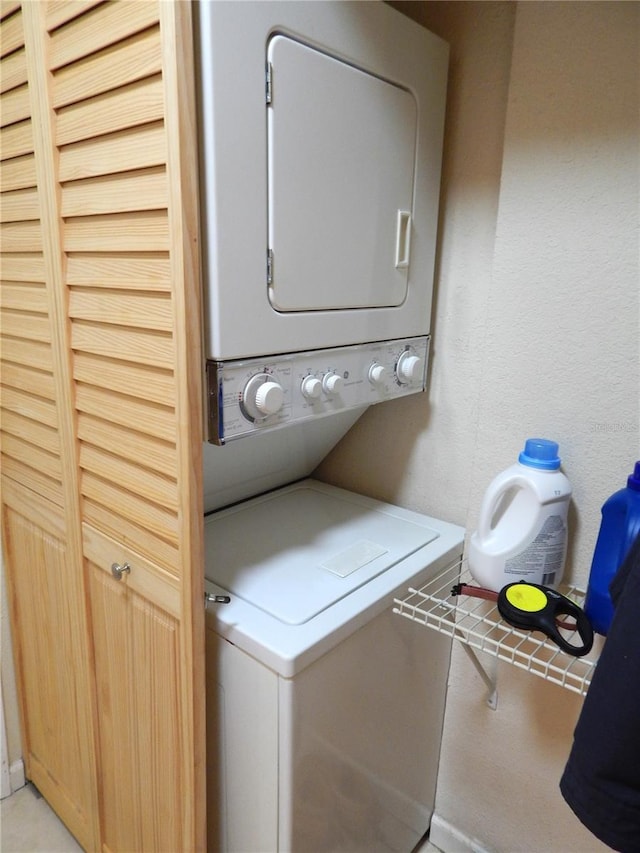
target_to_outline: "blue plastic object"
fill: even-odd
[[[546,470],[556,470],[560,468],[561,461],[558,455],[559,446],[556,442],[542,438],[530,438],[526,440],[524,450],[519,454],[518,461],[522,464],[535,468]]]
[[[595,632],[606,636],[613,617],[613,607],[609,593],[609,586],[636,537],[640,532],[640,460],[627,480],[627,487],[616,492],[607,499],[602,508],[602,518],[593,558],[585,603],[585,611]]]

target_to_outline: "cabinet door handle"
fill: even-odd
[[[126,573],[130,573],[131,569],[130,565],[126,562],[121,565],[117,563],[112,563],[111,569],[113,576],[118,580],[122,580],[123,575]]]

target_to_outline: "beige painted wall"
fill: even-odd
[[[638,112],[640,4],[634,2],[510,3],[393,3],[449,41],[452,49],[434,321],[434,342],[429,395],[371,409],[317,471],[322,479],[460,523],[473,531],[483,491],[496,473],[514,461],[527,435],[542,435],[559,441],[564,470],[574,486],[567,577],[585,586],[604,499],[622,485],[640,453],[639,142]],[[574,818],[557,789],[582,701],[574,693],[498,663],[499,710],[486,707],[484,686],[459,646],[453,655],[436,805],[437,818],[488,849],[499,851],[594,851],[606,849]]]
[[[18,787],[23,783],[22,752],[16,683],[12,651],[8,597],[6,591],[6,580],[3,561],[2,549],[0,548],[0,673],[1,689],[7,745],[7,754],[6,759],[10,768],[14,770],[11,780],[12,785]]]

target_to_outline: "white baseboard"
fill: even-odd
[[[429,842],[444,853],[492,853],[478,839],[470,837],[434,812],[430,825]]]
[[[13,792],[25,786],[26,782],[24,767],[24,763],[22,759],[18,759],[10,765],[9,772],[11,791]]]

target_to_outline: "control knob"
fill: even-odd
[[[372,364],[368,372],[368,380],[375,386],[382,386],[386,380],[387,374],[387,370],[383,364],[376,363]]]
[[[302,380],[301,387],[301,394],[307,399],[317,399],[322,394],[322,382],[317,377],[309,375]]]
[[[420,357],[409,351],[404,351],[399,358],[396,367],[396,376],[399,383],[403,385],[412,385],[422,381],[423,369],[423,363]]]
[[[333,371],[324,375],[322,381],[322,387],[326,394],[332,396],[340,394],[344,383],[342,377]]]
[[[284,388],[268,374],[262,373],[252,376],[245,386],[242,396],[242,403],[246,414],[250,419],[259,420],[279,412],[284,402]]]

